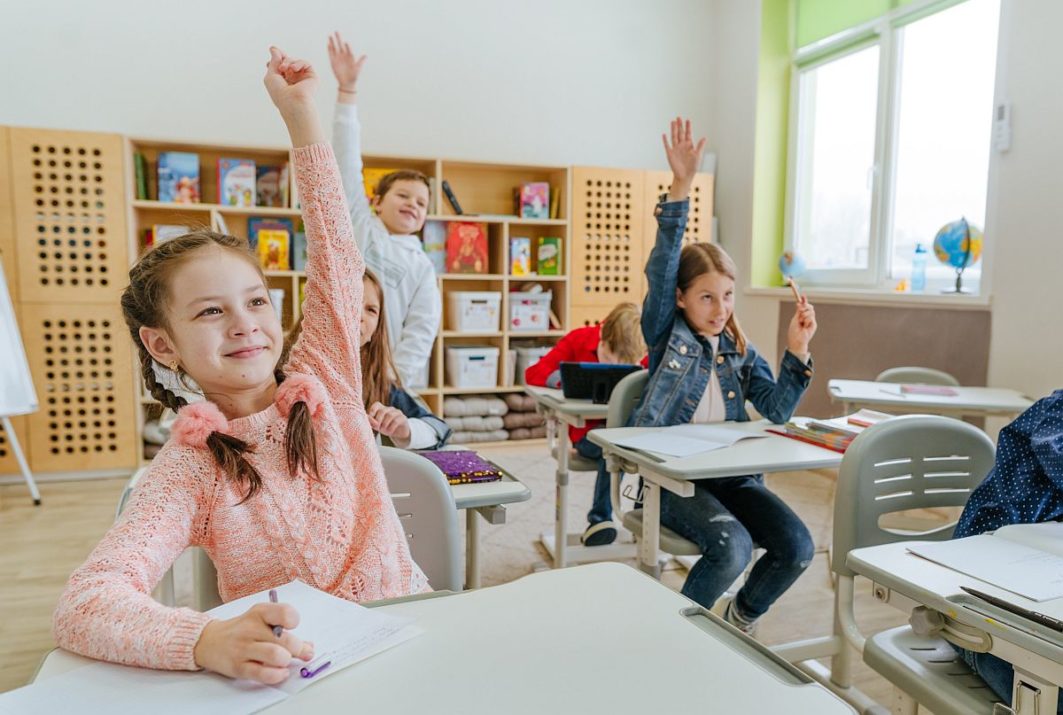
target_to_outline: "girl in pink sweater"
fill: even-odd
[[[124,664],[163,669],[205,669],[271,684],[285,679],[291,658],[312,659],[313,647],[288,631],[298,625],[298,614],[288,605],[263,603],[225,622],[191,610],[165,607],[151,599],[150,592],[177,557],[190,545],[204,548],[217,568],[219,592],[227,602],[298,578],[337,596],[360,602],[427,591],[426,578],[413,561],[391,500],[363,402],[359,353],[364,261],[356,246],[336,162],[322,132],[312,98],[318,79],[310,65],[272,49],[264,84],[288,128],[309,248],[302,334],[285,356],[280,323],[269,301],[265,277],[243,240],[201,230],[156,246],[133,267],[121,305],[141,358],[143,376],[155,399],[179,413],[170,439],[139,483],[123,515],[69,581],[54,614],[54,633],[59,646],[83,655]],[[171,388],[193,386],[206,398],[191,405]]]

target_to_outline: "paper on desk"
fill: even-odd
[[[1034,601],[1045,601],[1063,596],[1063,557],[993,535],[983,534],[950,541],[913,544],[907,550],[919,556]]]
[[[301,640],[314,642],[315,656],[310,668],[331,660],[331,665],[313,678],[302,678],[298,671],[308,663],[294,660],[290,666],[291,676],[276,688],[288,694],[293,694],[345,668],[413,637],[423,632],[412,624],[412,620],[383,613],[328,594],[297,580],[276,589],[279,602],[293,606],[300,613],[300,625],[292,631]],[[208,611],[214,618],[227,619],[240,615],[256,604],[269,601],[266,593],[241,598]]]
[[[630,437],[613,440],[618,445],[642,451],[680,458],[728,447],[745,438],[764,437],[763,433],[744,430],[717,424],[686,424],[654,429],[648,432]]]
[[[144,715],[147,711],[154,715],[184,715],[191,712],[197,715],[230,715],[234,713],[253,713],[287,698],[287,694],[278,689],[245,681],[237,681],[213,673],[201,672],[151,670],[106,663],[96,663],[43,679],[32,685],[0,695],[0,713],[17,713],[29,715],[51,715],[62,712],[75,712],[88,715]]]

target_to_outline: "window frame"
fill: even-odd
[[[873,46],[879,47],[879,55],[874,160],[872,167],[871,203],[867,269],[807,269],[803,277],[809,286],[886,291],[893,291],[890,269],[893,251],[893,228],[900,107],[900,76],[902,69],[904,36],[903,29],[908,25],[962,3],[967,0],[924,0],[890,12],[876,19],[798,49],[791,60],[790,96],[788,114],[787,162],[783,244],[788,252],[794,249],[798,207],[802,192],[797,177],[801,167],[799,151],[803,142],[799,134],[801,111],[809,100],[800,93],[801,80],[804,73]],[[986,294],[988,273],[984,254],[978,295]],[[991,176],[987,176],[987,224],[990,205]]]

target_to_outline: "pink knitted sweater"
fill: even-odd
[[[290,377],[278,386],[275,403],[261,412],[227,422],[210,402],[184,408],[174,428],[174,436],[153,461],[149,472],[140,480],[125,511],[80,568],[73,573],[54,614],[54,636],[61,647],[93,658],[158,669],[196,669],[192,650],[210,617],[192,610],[164,607],[149,595],[167,569],[188,546],[204,547],[218,571],[220,596],[228,601],[297,579],[354,602],[394,597],[427,590],[427,580],[412,559],[389,494],[376,445],[362,404],[358,340],[364,264],[356,245],[335,159],[328,144],[294,149],[294,162],[309,247],[302,332],[283,370]],[[211,428],[219,428],[256,446],[247,457],[263,477],[262,490],[241,505],[244,491],[221,474],[203,443]],[[288,411],[295,400],[305,400],[313,417],[321,479],[287,474],[284,446]]]

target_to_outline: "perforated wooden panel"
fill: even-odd
[[[128,269],[123,139],[118,135],[12,128],[10,132],[10,153],[16,238],[18,249],[19,298],[21,302],[89,302],[110,303],[117,299]]]
[[[28,417],[30,442],[29,453],[31,468],[35,471],[76,471],[136,466],[135,408],[129,338],[118,304],[108,305],[54,304],[23,304],[22,309],[22,329],[41,409]]]
[[[4,429],[0,429],[0,475],[19,475],[21,472],[13,451],[9,435]],[[24,454],[28,457],[28,443],[25,417],[9,417]]]
[[[714,240],[711,234],[713,211],[714,174],[698,173],[691,187],[690,208],[687,225],[684,235],[684,244],[695,241],[710,241]],[[671,186],[671,171],[645,171],[645,177],[648,199],[651,205],[655,205],[660,195],[669,191]],[[657,226],[655,217],[652,210],[647,210],[646,215],[647,224],[645,229],[647,255],[653,244]]]
[[[570,327],[577,327],[600,320],[618,302],[641,300],[640,274],[645,260],[641,237],[646,209],[643,175],[642,171],[588,167],[574,167],[572,175],[572,222]]]

